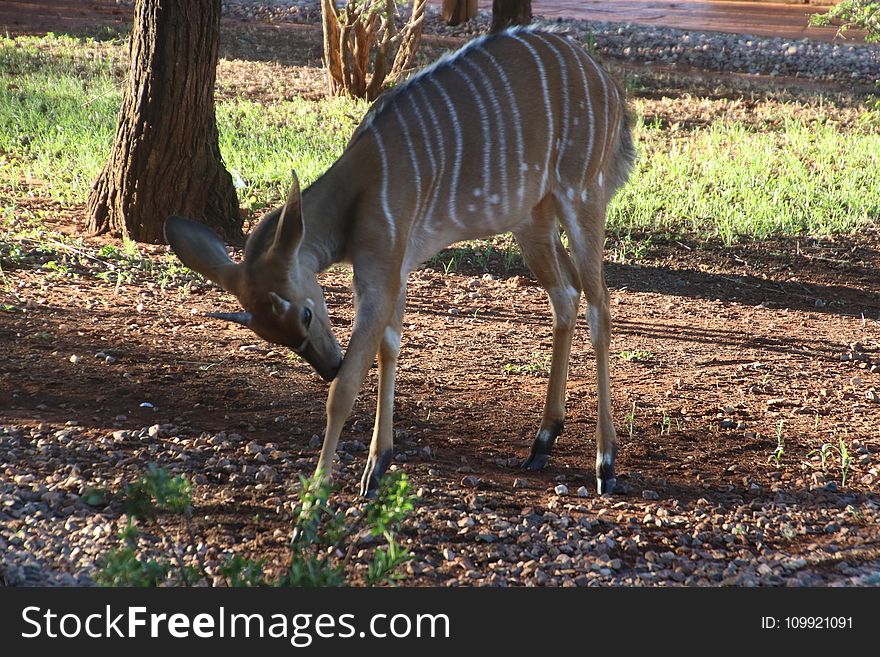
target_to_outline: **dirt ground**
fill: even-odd
[[[585,320],[580,320],[573,349],[566,426],[547,470],[527,473],[519,470],[540,420],[550,349],[549,303],[530,273],[505,259],[508,244],[499,237],[491,252],[446,252],[458,260],[447,275],[441,260],[411,275],[397,389],[395,467],[405,469],[422,500],[403,534],[417,558],[408,568],[407,585],[804,585],[877,583],[880,457],[880,230],[853,236],[772,240],[730,246],[636,234],[629,243],[609,240],[607,272],[614,325],[611,368],[614,416],[619,438],[619,491],[609,499],[594,496],[595,368]],[[94,510],[78,498],[88,485],[117,489],[140,475],[151,460],[189,476],[194,482],[199,529],[215,556],[224,550],[280,556],[289,536],[290,484],[316,465],[327,388],[304,362],[260,341],[246,329],[202,317],[205,312],[239,310],[230,296],[207,284],[162,289],[147,273],[119,287],[95,277],[106,265],[68,252],[72,274],[46,269],[47,255],[38,248],[2,265],[8,286],[0,319],[0,479],[6,493],[27,489],[48,509],[35,517],[10,496],[1,541],[20,556],[58,538],[58,517],[80,530],[118,525],[119,505]],[[7,583],[89,583],[99,551],[114,543],[107,528],[85,555],[42,555],[29,569],[9,557],[0,570]],[[354,504],[372,428],[377,378],[370,374],[342,439],[338,473],[344,504]],[[344,347],[352,320],[349,271],[334,268],[321,276],[334,327]],[[309,35],[284,63],[302,75],[284,93],[318,93],[320,44],[313,29],[290,28]],[[84,227],[83,207],[62,207],[34,197],[15,199],[20,207],[51,210],[56,229],[72,234]],[[665,95],[674,79],[660,76],[644,97]],[[226,24],[246,44],[250,30],[270,29]],[[140,247],[144,257],[165,258],[166,247]],[[84,251],[91,256],[109,240],[93,237]],[[706,85],[695,77],[688,92]]]

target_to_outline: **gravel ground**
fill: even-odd
[[[568,486],[563,479],[545,492],[546,504],[510,509],[477,477],[465,474],[459,486],[422,487],[416,512],[407,523],[406,541],[417,547],[418,559],[407,566],[409,575],[445,586],[480,585],[505,586],[717,586],[880,586],[880,562],[876,558],[874,529],[880,521],[877,502],[840,494],[835,483],[814,475],[800,493],[755,489],[745,496],[735,493],[688,501],[661,498],[654,490],[630,491],[627,500],[600,500],[584,487]],[[88,483],[64,455],[71,452],[90,455],[96,464],[136,460],[171,463],[183,460],[204,463],[205,474],[195,475],[196,490],[218,474],[228,474],[275,506],[279,521],[290,516],[288,482],[313,466],[233,433],[200,434],[172,425],[154,425],[137,430],[119,430],[99,436],[72,423],[64,425],[0,426],[0,463],[5,463],[0,481],[0,576],[7,585],[92,585],[97,559],[119,543],[117,536],[126,523],[115,503],[101,511],[85,503],[82,494]],[[339,460],[359,467],[365,446],[357,440],[343,443]],[[430,454],[403,439],[395,460],[430,460]],[[798,557],[767,545],[801,536],[807,547]],[[209,573],[220,565],[220,547],[210,543],[199,545]],[[38,462],[55,471],[47,477],[15,466]],[[160,555],[165,541],[145,538],[141,548]],[[357,478],[357,467],[344,467],[343,479]],[[280,545],[287,540],[286,532],[276,529],[273,536]],[[823,539],[837,534],[846,547]],[[116,489],[121,480],[102,483]],[[514,480],[514,486],[528,487],[524,480]]]
[[[547,21],[537,18],[536,24],[568,31],[583,43],[592,44],[601,56],[643,63],[677,64],[712,70],[836,81],[840,83],[869,84],[880,80],[880,46],[843,43],[830,43],[808,39],[765,38],[716,32],[698,32],[637,24],[568,20]],[[320,3],[316,0],[264,0],[257,2],[250,0],[225,0],[226,15],[243,19],[320,23]],[[449,36],[470,37],[487,32],[491,15],[483,10],[469,23],[454,27],[445,26],[436,8],[429,7],[425,28],[427,33]]]

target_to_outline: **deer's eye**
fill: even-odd
[[[301,319],[303,326],[307,329],[309,328],[312,318],[312,312],[307,306],[302,309]]]

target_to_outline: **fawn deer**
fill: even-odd
[[[341,157],[302,194],[295,176],[285,204],[267,215],[249,237],[241,264],[231,261],[220,238],[205,226],[173,215],[165,223],[165,237],[182,262],[237,296],[245,312],[212,315],[244,324],[267,341],[291,347],[331,383],[326,406],[326,428],[317,471],[329,478],[338,440],[363,382],[378,353],[379,392],[374,430],[361,486],[361,494],[372,495],[392,456],[392,420],[397,363],[408,272],[451,243],[512,231],[526,263],[550,297],[553,320],[552,364],[542,420],[523,468],[543,468],[563,427],[570,350],[582,291],[587,299],[586,315],[596,362],[598,393],[596,477],[599,494],[611,493],[615,485],[616,438],[611,409],[609,373],[610,312],[602,264],[606,206],[617,188],[625,182],[635,157],[626,103],[619,87],[581,47],[558,33],[519,28],[474,40],[378,99],[356,130]],[[345,357],[329,326],[328,311],[315,274],[342,260],[352,265],[356,315]],[[567,235],[569,251],[562,245],[560,227]]]

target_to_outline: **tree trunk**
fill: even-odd
[[[442,0],[441,16],[447,25],[455,26],[468,21],[475,17],[478,11],[477,0]]]
[[[145,242],[159,243],[163,241],[163,223],[170,214],[183,214],[215,228],[229,241],[240,240],[242,221],[233,180],[221,161],[214,103],[221,0],[137,0],[130,46],[130,74],[123,96],[115,139],[107,162],[93,186],[88,200],[89,232],[94,234],[109,233]]]
[[[492,21],[490,32],[495,33],[513,25],[528,25],[532,20],[531,0],[493,0]]]

